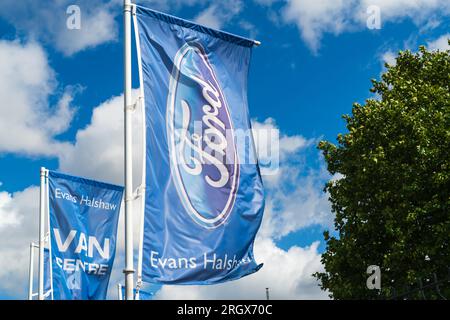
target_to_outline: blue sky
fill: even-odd
[[[278,175],[265,178],[268,194],[268,207],[255,252],[266,264],[265,271],[237,282],[209,288],[197,287],[181,290],[176,287],[163,288],[159,293],[161,298],[237,297],[242,298],[264,297],[263,287],[273,287],[273,298],[326,298],[310,275],[321,268],[320,253],[325,249],[321,233],[332,226],[332,216],[326,196],[322,191],[324,182],[330,178],[315,146],[320,139],[335,141],[337,134],[346,130],[341,115],[351,112],[352,102],[362,102],[370,96],[371,78],[379,78],[385,61],[392,63],[397,50],[416,49],[421,43],[433,49],[445,49],[448,33],[450,6],[447,1],[433,0],[361,0],[337,1],[280,0],[224,1],[190,0],[144,0],[137,3],[204,24],[261,41],[263,45],[254,49],[248,88],[250,112],[256,126],[280,129],[281,135],[280,146],[281,166]],[[37,201],[40,166],[122,184],[121,125],[122,53],[121,0],[19,1],[2,0],[0,19],[0,113],[0,234],[6,239],[0,248],[0,298],[25,298],[27,279],[28,243],[37,238]],[[74,4],[81,8],[81,30],[66,29],[67,7]],[[372,4],[380,14],[380,28],[369,29],[367,23],[374,11],[366,12]],[[121,281],[122,261],[118,253],[116,273],[112,277],[112,286]],[[134,72],[134,88],[138,86],[135,58],[133,58]],[[284,267],[283,276],[277,275],[280,264]],[[242,294],[233,295],[238,288]]]

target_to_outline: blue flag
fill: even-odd
[[[140,260],[143,281],[166,284],[213,284],[237,279],[255,272],[262,266],[254,262],[253,243],[261,222],[264,205],[264,195],[251,128],[247,99],[247,79],[253,41],[198,25],[175,17],[137,6],[136,15],[140,47],[141,66],[146,115],[146,192]]]
[[[153,298],[153,293],[142,290],[140,290],[139,293],[139,300],[152,300]]]
[[[120,209],[123,193],[123,187],[108,184],[49,171],[49,203],[53,289],[53,296],[55,300],[101,300],[106,298],[108,284],[115,255],[117,228]]]
[[[50,252],[48,248],[44,248],[44,298],[47,300],[52,300],[52,291],[51,274],[50,253]]]
[[[140,289],[139,292],[139,300],[153,300],[153,293],[142,289]],[[122,300],[126,300],[124,298],[126,295],[125,290],[125,286],[122,286],[120,287]],[[135,298],[136,300],[137,298],[137,290],[135,289],[133,289],[133,294]]]

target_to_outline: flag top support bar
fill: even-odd
[[[131,88],[132,90],[131,63],[131,17],[132,7],[131,0],[124,0],[124,120],[124,128],[125,134],[124,138],[125,152],[125,157],[124,161],[125,167],[125,268],[123,271],[125,275],[125,300],[133,300],[133,284],[134,280],[133,253],[133,239],[132,216],[133,187],[132,178],[132,111],[128,106],[132,105]]]
[[[251,47],[252,46],[257,46],[262,45],[260,41],[255,40],[221,30],[209,27],[199,23],[188,20],[159,11],[134,4],[132,5],[143,9],[152,17],[163,21],[170,24],[176,24],[182,27],[192,29],[198,32],[205,33],[213,37],[221,39],[225,41],[234,42],[240,45]]]

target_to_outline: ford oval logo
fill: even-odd
[[[194,221],[205,228],[215,228],[221,225],[227,220],[234,205],[239,182],[239,162],[234,137],[234,130],[227,102],[213,68],[203,47],[198,42],[191,42],[184,45],[176,54],[169,86],[169,91],[167,107],[167,127],[172,176],[173,180],[182,203],[187,212]]]

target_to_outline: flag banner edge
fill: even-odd
[[[230,33],[225,31],[219,30],[200,24],[181,18],[168,14],[159,11],[135,4],[136,8],[136,15],[147,16],[154,18],[168,24],[174,24],[184,28],[187,28],[225,41],[246,47],[252,47],[259,44],[259,41],[254,40],[241,36]]]
[[[254,258],[252,261],[256,266],[252,268],[247,272],[243,274],[239,274],[235,276],[227,278],[227,277],[211,281],[212,280],[202,280],[183,282],[177,282],[165,281],[160,281],[142,277],[142,282],[152,284],[157,284],[169,286],[190,286],[194,285],[199,286],[208,286],[224,284],[225,283],[240,280],[240,279],[251,275],[259,271],[264,265],[264,263],[257,264],[256,260]]]
[[[75,181],[77,182],[81,181],[86,184],[91,185],[98,187],[102,187],[118,191],[123,191],[124,187],[119,185],[109,183],[101,181],[91,179],[83,177],[75,176],[51,170],[48,170],[50,176],[58,178],[63,178],[71,181]]]

